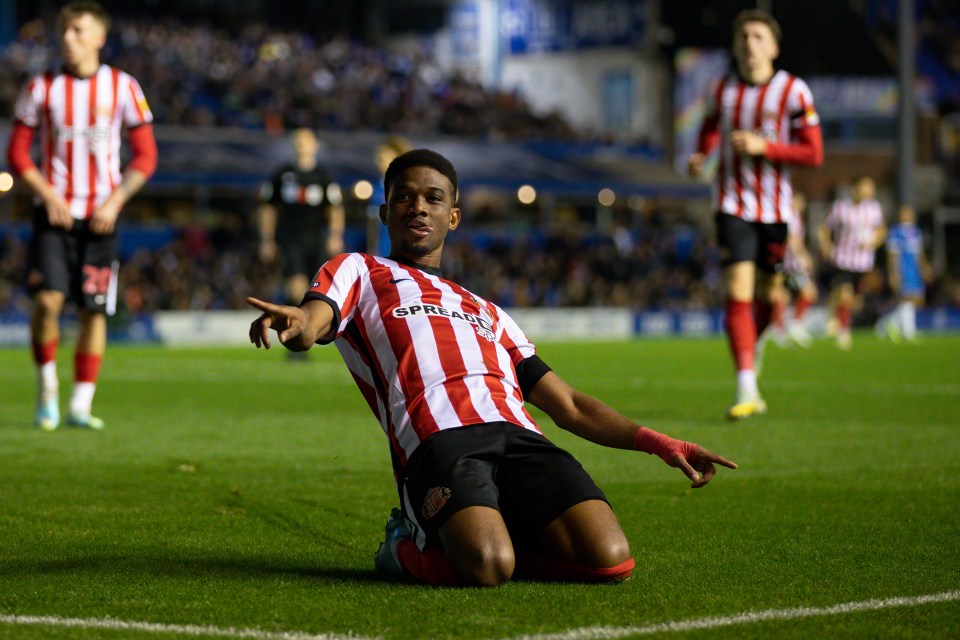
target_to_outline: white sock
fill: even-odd
[[[47,402],[57,397],[59,390],[59,384],[56,366],[56,361],[54,360],[38,366],[37,373],[38,384],[40,396],[42,402]]]
[[[747,399],[759,395],[757,384],[755,371],[751,369],[738,370],[737,375],[738,399]]]
[[[915,338],[916,334],[916,310],[913,302],[907,301],[902,301],[898,307],[901,328],[906,339],[911,340]]]
[[[92,403],[96,388],[96,383],[92,382],[75,382],[70,403],[70,412],[72,415],[85,417],[91,414]]]

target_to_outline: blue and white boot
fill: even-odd
[[[409,575],[403,570],[397,555],[397,546],[403,540],[408,540],[412,538],[412,533],[400,509],[393,508],[385,527],[385,539],[380,545],[374,557],[375,570],[382,575],[397,579],[408,579]]]
[[[44,431],[55,431],[60,425],[60,419],[59,400],[55,393],[46,398],[42,397],[38,400],[35,414],[34,425]]]

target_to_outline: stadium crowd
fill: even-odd
[[[338,37],[316,37],[307,33],[281,31],[255,23],[236,34],[205,25],[187,24],[168,16],[156,21],[121,19],[112,27],[103,59],[140,79],[157,124],[234,126],[279,131],[296,127],[350,131],[402,131],[405,135],[442,134],[499,139],[574,139],[577,134],[559,115],[536,116],[518,93],[488,88],[462,75],[445,73],[430,54],[415,44],[392,51]],[[20,87],[28,76],[50,69],[58,57],[57,33],[48,23],[38,20],[23,25],[15,42],[0,51],[0,111],[10,113]]]
[[[448,244],[444,263],[445,275],[504,307],[626,307],[648,310],[686,311],[722,308],[719,256],[707,233],[692,225],[668,222],[664,214],[655,212],[629,229],[621,226],[608,235],[586,234],[570,226],[550,232],[510,236],[466,233]],[[128,253],[121,270],[121,312],[129,314],[167,310],[206,310],[245,309],[244,297],[250,294],[278,300],[282,295],[283,276],[277,265],[265,264],[257,257],[255,238],[245,225],[235,221],[207,227],[192,224],[180,230],[174,239],[156,248],[138,247]],[[0,239],[0,313],[25,313],[30,305],[23,283],[26,245],[10,232]],[[885,279],[879,271],[864,282],[865,306],[864,321],[872,321],[886,303]],[[960,282],[948,276],[930,286],[928,303],[960,307]]]
[[[578,136],[559,115],[535,116],[519,94],[489,89],[467,78],[448,74],[422,49],[387,50],[337,37],[320,38],[254,24],[237,33],[166,17],[155,21],[120,19],[113,26],[103,58],[139,78],[150,101],[157,124],[232,126],[280,131],[301,126],[348,131],[401,131],[408,135],[448,134],[499,139],[570,139]],[[451,278],[505,307],[619,306],[680,311],[722,307],[719,254],[705,231],[654,211],[628,228],[618,227],[609,235],[585,234],[573,227],[516,236],[474,234],[452,240],[445,253],[445,269]],[[244,297],[251,294],[270,299],[279,297],[283,278],[277,266],[260,263],[249,225],[233,222],[209,226],[187,225],[172,242],[156,249],[140,248],[130,252],[121,271],[123,308],[132,313],[166,310],[245,308]],[[52,67],[59,54],[55,31],[49,22],[38,20],[23,25],[15,42],[0,50],[0,108],[9,113],[26,76]],[[0,312],[25,312],[30,304],[22,284],[26,250],[22,241],[10,233],[0,237]],[[960,283],[946,278],[931,288],[930,302],[960,306]],[[876,278],[867,285],[882,295],[884,278]]]

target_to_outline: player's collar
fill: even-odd
[[[412,260],[403,256],[396,256],[392,255],[388,258],[398,263],[420,270],[430,275],[441,276],[441,271],[439,268],[427,267],[416,263]]]
[[[91,74],[84,76],[78,74],[69,69],[66,64],[61,64],[61,70],[64,75],[70,76],[79,80],[87,80],[97,75],[102,67],[102,63],[98,64],[95,70]]]

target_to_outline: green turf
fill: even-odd
[[[819,342],[810,350],[769,348],[761,385],[770,408],[769,416],[733,425],[721,419],[733,391],[727,349],[721,340],[673,340],[591,344],[543,343],[539,353],[567,380],[653,428],[699,442],[738,461],[740,470],[722,473],[705,490],[689,491],[682,475],[651,456],[599,448],[562,433],[536,413],[547,435],[576,454],[608,494],[630,540],[638,567],[630,581],[613,587],[515,582],[495,590],[438,589],[380,582],[372,573],[372,556],[396,497],[386,444],[333,348],[312,350],[310,363],[288,363],[278,349],[180,350],[113,346],[104,365],[96,406],[108,429],[99,433],[64,429],[46,434],[31,428],[35,376],[26,350],[0,350],[0,614],[97,618],[177,624],[406,638],[501,638],[595,626],[634,626],[776,608],[816,607],[895,596],[912,596],[960,590],[960,338],[930,337],[920,346],[896,346],[861,335],[849,354]],[[699,638],[955,638],[960,636],[960,602],[902,608],[662,635]],[[0,638],[158,638],[155,633],[0,624]],[[69,375],[70,350],[61,349],[61,377]]]

